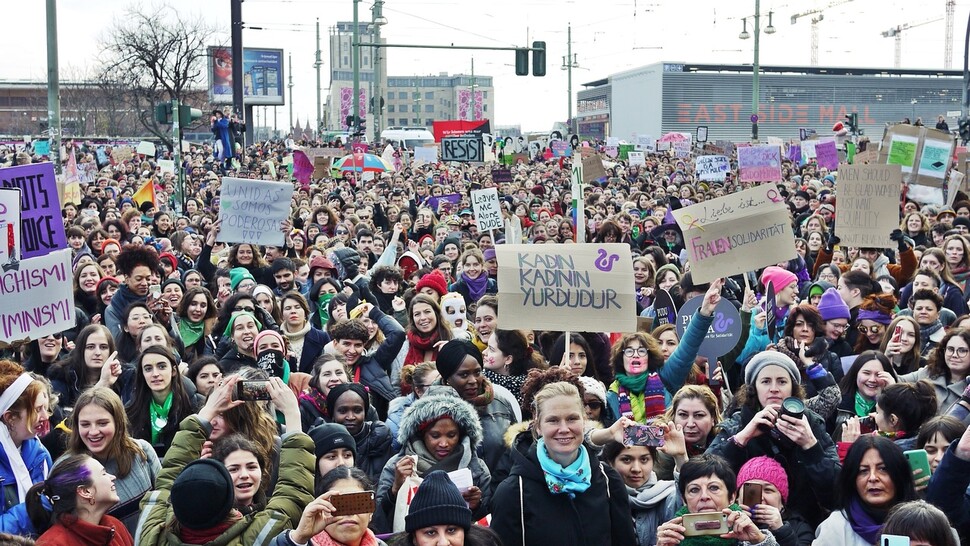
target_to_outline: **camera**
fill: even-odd
[[[779,414],[779,420],[782,416],[787,415],[800,421],[805,411],[805,406],[804,401],[796,397],[789,397],[783,400]],[[771,437],[788,448],[792,448],[795,444],[791,439],[780,432],[777,424],[768,431]]]

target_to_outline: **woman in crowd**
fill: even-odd
[[[700,385],[685,385],[675,393],[670,406],[662,420],[683,434],[686,453],[678,460],[668,455],[664,450],[660,450],[654,463],[654,470],[660,480],[674,480],[674,471],[690,458],[704,453],[716,436],[717,428],[722,419],[716,396],[708,386]]]
[[[838,508],[817,529],[814,545],[825,546],[836,544],[851,546],[870,546],[878,542],[881,529],[891,508],[900,503],[917,499],[911,470],[901,448],[889,439],[880,436],[866,435],[854,442],[846,455],[842,472],[830,483],[835,483],[838,494]]]
[[[46,435],[50,428],[49,417],[50,402],[47,388],[44,383],[31,377],[22,367],[8,360],[0,360],[0,419],[3,423],[0,427],[0,517],[0,532],[27,535],[37,534],[29,517],[25,502],[28,491],[33,485],[44,480],[52,464],[50,455],[38,439],[38,435]]]
[[[864,298],[860,304],[856,320],[856,328],[858,333],[854,347],[855,355],[868,350],[878,350],[883,338],[884,333],[891,322],[896,300],[891,294],[873,294]]]
[[[927,246],[930,225],[926,218],[919,212],[914,212],[906,215],[900,223],[900,228],[906,236],[913,240],[913,247],[923,246]]]
[[[115,477],[97,460],[90,455],[69,455],[52,468],[46,480],[33,486],[28,493],[28,503],[33,508],[30,513],[38,532],[43,533],[35,544],[42,546],[82,545],[115,546],[134,546],[132,536],[121,521],[109,514],[109,510],[120,500],[116,490]],[[44,507],[41,495],[50,500],[51,513]]]
[[[944,241],[942,247],[946,265],[953,279],[957,281],[957,287],[965,293],[967,286],[967,282],[970,277],[970,244],[961,235],[949,235]]]
[[[604,447],[601,457],[615,469],[625,484],[634,520],[638,546],[651,546],[656,543],[656,534],[658,525],[673,518],[675,513],[683,504],[679,497],[674,480],[659,480],[654,470],[654,464],[657,459],[658,448],[643,446],[625,446],[621,443],[613,441]]]
[[[833,507],[835,502],[827,485],[834,482],[839,471],[839,460],[836,447],[819,416],[805,407],[799,369],[790,358],[776,351],[765,351],[754,356],[745,367],[745,384],[736,392],[735,403],[738,409],[721,423],[718,434],[707,452],[726,458],[734,468],[739,469],[745,461],[756,456],[780,454],[786,459],[785,468],[788,475],[791,489],[792,509],[802,514],[811,524],[817,524],[822,518],[825,510]],[[782,403],[792,398],[793,410],[802,409],[801,417],[781,412]]]
[[[233,312],[222,335],[231,339],[232,347],[219,362],[226,373],[231,373],[243,367],[256,367],[254,348],[254,339],[263,326],[250,311]]]
[[[804,520],[801,515],[785,507],[789,497],[788,476],[781,464],[769,457],[762,456],[751,459],[742,466],[737,475],[738,498],[737,503],[750,513],[753,520],[759,527],[769,529],[780,546],[808,546],[813,542],[815,529]],[[762,493],[758,501],[750,506],[743,504],[742,492],[747,484],[760,486]]]
[[[103,318],[113,296],[118,289],[120,284],[119,280],[113,276],[105,276],[98,282],[95,293],[98,301],[98,312]]]
[[[585,543],[590,544],[635,544],[637,540],[630,514],[629,498],[622,480],[614,470],[595,460],[583,444],[585,417],[580,391],[571,384],[560,382],[546,385],[535,397],[533,434],[537,441],[524,453],[512,449],[513,464],[510,476],[499,485],[492,500],[492,527],[506,546],[523,546],[527,544]]]
[[[431,472],[439,469],[449,473],[466,468],[471,474],[472,486],[461,493],[476,520],[490,513],[491,476],[489,470],[478,456],[476,451],[482,440],[482,430],[476,413],[471,405],[461,400],[448,388],[445,392],[428,395],[417,401],[403,417],[398,435],[398,441],[402,447],[401,452],[395,455],[385,464],[377,486],[378,507],[375,524],[378,529],[389,531],[395,518],[395,503],[399,490],[410,476],[424,478]]]
[[[908,537],[911,544],[916,545],[939,546],[958,546],[959,542],[957,534],[951,527],[946,515],[937,507],[920,499],[901,503],[891,508],[882,529],[882,536],[891,535]]]
[[[685,504],[676,513],[675,517],[659,526],[657,530],[657,546],[699,546],[711,543],[711,537],[685,536],[686,528],[690,523],[684,521],[684,514],[709,513],[719,513],[725,516],[725,522],[729,531],[713,543],[733,546],[738,545],[777,546],[777,542],[771,532],[759,529],[748,514],[738,505],[731,502],[736,490],[736,475],[729,464],[721,458],[710,454],[704,454],[687,462],[682,469],[678,484],[678,489]]]
[[[61,331],[31,341],[29,345],[28,355],[23,364],[26,370],[48,378],[48,372],[59,359],[67,355],[64,351],[64,335]]]
[[[272,289],[265,285],[260,284],[255,287],[252,293],[252,296],[259,307],[272,316],[274,320],[277,324],[282,324],[283,320],[279,302],[273,293]]]
[[[498,328],[498,300],[496,296],[492,295],[487,295],[479,300],[475,311],[474,330],[475,334],[472,340],[480,351],[484,351],[488,340],[494,330]]]
[[[99,282],[105,275],[100,266],[95,263],[90,263],[75,269],[73,277],[73,290],[76,309],[83,310],[87,317],[91,318],[100,313],[96,293],[96,289]]]
[[[328,412],[333,422],[345,426],[354,439],[357,447],[356,466],[376,480],[380,475],[386,463],[391,456],[391,434],[387,426],[379,420],[370,420],[367,415],[370,404],[370,395],[364,386],[358,383],[342,383],[331,388],[326,399]]]
[[[213,355],[216,347],[213,332],[217,315],[216,305],[209,291],[201,287],[195,287],[187,290],[177,309],[176,317],[178,324],[176,331],[184,349],[183,361],[191,362],[202,356]]]
[[[926,360],[921,354],[920,326],[914,318],[907,316],[896,316],[888,326],[878,349],[889,358],[897,375],[912,373],[925,366]],[[898,327],[901,332],[897,340],[895,332]]]
[[[399,385],[400,372],[406,367],[411,367],[423,362],[436,360],[441,346],[453,338],[448,322],[444,320],[437,302],[427,295],[417,294],[411,300],[408,306],[408,312],[409,322],[406,333],[406,339],[400,351],[392,365],[391,376],[392,384]],[[402,394],[406,394],[402,387]]]
[[[392,435],[392,449],[399,450],[401,446],[398,442],[397,437],[402,417],[407,410],[428,391],[429,387],[437,383],[440,377],[435,362],[424,362],[412,368],[403,371],[401,378],[402,385],[407,385],[410,389],[410,394],[399,396],[390,402],[386,424],[390,428]]]
[[[158,346],[146,348],[139,356],[136,362],[136,370],[132,399],[126,409],[130,418],[130,428],[133,437],[150,442],[160,459],[164,457],[178,429],[179,423],[195,411],[193,400],[185,390],[177,364],[169,349]],[[194,403],[202,402],[200,397]]]
[[[314,363],[323,352],[324,347],[330,342],[330,337],[327,333],[312,326],[309,321],[310,311],[309,306],[303,296],[296,292],[289,292],[280,299],[280,304],[283,321],[280,325],[280,332],[288,341],[289,351],[298,363],[298,371],[308,373],[312,371]]]
[[[916,449],[923,449],[927,452],[931,473],[935,472],[949,445],[960,437],[967,427],[954,417],[948,416],[936,416],[925,422],[920,428],[916,440]]]
[[[497,290],[496,280],[490,279],[484,268],[485,260],[481,251],[477,248],[471,248],[463,252],[458,260],[462,267],[458,280],[449,287],[450,291],[460,293],[464,299],[466,307],[470,307],[481,299],[485,294],[495,294]]]
[[[936,350],[930,359],[928,365],[912,373],[900,376],[899,380],[903,382],[912,382],[922,379],[926,379],[933,383],[936,391],[938,407],[938,413],[945,414],[950,406],[959,401],[968,384],[967,378],[970,373],[970,330],[958,329],[949,332],[944,336]]]
[[[507,330],[495,329],[488,339],[487,346],[483,353],[484,376],[495,384],[501,385],[514,394],[521,405],[521,388],[530,369],[544,367],[544,362],[541,354],[533,350],[525,335],[520,330]]]
[[[107,513],[120,520],[131,533],[135,532],[140,512],[140,501],[146,493],[152,490],[161,467],[158,456],[150,443],[129,434],[129,421],[121,400],[115,392],[105,387],[97,387],[85,391],[78,399],[70,419],[70,436],[68,442],[68,455],[86,455],[94,458],[104,466],[105,471],[115,476],[115,488],[119,497],[117,502]]]
[[[240,243],[231,246],[229,252],[229,261],[227,269],[242,267],[255,279],[256,283],[263,284],[273,284],[275,281],[268,265],[259,250],[258,246],[247,243]],[[218,228],[214,224],[213,229],[218,231]]]
[[[383,546],[383,542],[379,540],[369,528],[374,514],[362,513],[340,516],[333,516],[335,509],[330,500],[336,495],[369,491],[373,490],[373,482],[360,470],[356,468],[338,467],[329,472],[318,484],[315,489],[317,497],[305,505],[302,515],[292,530],[283,532],[272,542],[272,546],[287,546],[311,544],[315,546]]]
[[[188,367],[185,376],[195,385],[197,393],[203,397],[207,397],[222,378],[222,369],[216,359],[211,356],[205,356],[195,359]]]
[[[154,323],[154,317],[146,302],[136,302],[125,308],[121,317],[121,331],[115,340],[117,345],[119,361],[131,364],[138,356],[138,339],[143,329]]]
[[[330,323],[332,301],[340,294],[342,287],[338,279],[330,278],[324,278],[314,282],[311,288],[308,296],[312,311],[310,321],[313,326],[319,329],[329,332],[328,324]],[[343,295],[345,305],[347,296]]]
[[[92,386],[105,386],[111,388],[125,401],[131,397],[131,386],[134,379],[135,371],[133,367],[124,365],[118,360],[114,342],[109,330],[104,325],[92,324],[83,328],[75,340],[75,347],[66,358],[58,362],[49,372],[54,390],[58,393],[59,404],[63,407],[72,407],[81,392]]]
[[[565,334],[561,334],[553,343],[549,351],[549,357],[548,361],[550,366],[566,366],[575,376],[584,376],[599,380],[598,373],[595,365],[592,361],[594,354],[585,338],[578,334],[570,332],[568,354],[566,350],[566,341]]]
[[[841,401],[835,416],[830,419],[827,428],[835,441],[842,441],[843,432],[850,421],[854,419],[859,421],[858,427],[861,434],[867,434],[874,431],[873,423],[867,418],[875,411],[877,398],[885,388],[896,383],[899,379],[888,358],[880,351],[865,351],[856,358],[841,382]]]
[[[231,434],[222,438],[214,444],[211,453],[211,458],[222,463],[225,467],[232,479],[234,494],[234,509],[245,515],[261,510],[266,504],[266,491],[270,485],[269,465],[254,443],[240,434]]]

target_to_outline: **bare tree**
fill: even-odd
[[[183,16],[168,4],[148,8],[136,5],[128,7],[123,16],[115,20],[102,41],[103,59],[102,69],[98,79],[103,87],[119,93],[129,111],[136,114],[142,126],[171,149],[174,145],[167,127],[158,124],[154,117],[154,104],[176,99],[183,103],[195,100],[194,106],[205,106],[198,101],[206,81],[207,46],[215,30],[203,17]]]

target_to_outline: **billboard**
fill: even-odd
[[[284,105],[284,96],[283,49],[243,48],[243,85],[244,105]],[[209,50],[209,99],[212,104],[232,104],[232,61],[231,48],[211,46]]]
[[[457,120],[433,121],[433,131],[436,142],[441,142],[443,138],[449,137],[468,136],[476,136],[480,138],[484,134],[491,132],[489,119],[475,121]]]

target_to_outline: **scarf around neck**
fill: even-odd
[[[409,329],[406,334],[408,345],[408,350],[403,365],[416,365],[425,361],[425,352],[433,352],[431,360],[437,359],[437,351],[434,350],[434,346],[440,339],[437,327],[433,331],[425,335]]]
[[[494,399],[494,390],[491,382],[487,378],[483,377],[482,380],[483,385],[480,394],[472,399],[465,400],[477,408],[481,408],[489,405]]]
[[[205,323],[204,321],[197,322],[193,322],[185,318],[178,322],[179,334],[183,342],[185,348],[191,347],[203,336]]]
[[[631,507],[635,510],[642,510],[652,508],[660,503],[665,501],[671,494],[676,495],[676,483],[671,480],[658,480],[656,473],[652,471],[647,482],[638,488],[633,488],[626,486]]]
[[[854,398],[856,416],[861,417],[867,417],[875,409],[876,401],[871,399],[871,401],[864,397],[861,393],[857,391]]]
[[[460,276],[468,287],[471,301],[478,301],[485,293],[487,289],[488,279],[488,275],[483,272],[477,277],[473,279],[468,277],[463,271]]]
[[[649,419],[662,415],[665,410],[665,390],[660,375],[652,371],[634,376],[629,376],[625,374],[617,374],[616,379],[609,389],[617,394],[621,414],[640,423],[644,423]]]
[[[324,531],[311,538],[310,543],[313,546],[344,546],[342,543],[338,542],[328,535],[326,531]],[[365,529],[364,534],[360,541],[360,546],[378,546],[379,542],[373,532],[369,529]]]
[[[576,494],[585,492],[591,486],[591,466],[588,454],[584,446],[580,446],[576,460],[565,468],[551,458],[545,445],[544,439],[540,439],[537,443],[536,452],[539,463],[544,475],[546,484],[552,494],[567,494],[571,498],[575,498]]]
[[[847,516],[847,519],[854,532],[871,544],[877,544],[886,514],[872,511],[863,506],[859,499],[855,498],[850,500]]]
[[[206,544],[218,538],[230,528],[243,518],[242,514],[235,509],[232,509],[227,520],[211,528],[199,530],[194,530],[183,527],[179,530],[179,537],[185,544]]]
[[[173,400],[174,391],[171,391],[161,405],[157,404],[152,398],[150,401],[150,421],[152,437],[152,444],[158,443],[158,436],[167,424],[169,415]]]

